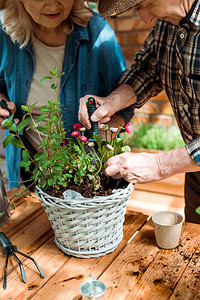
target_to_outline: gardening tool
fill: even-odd
[[[92,122],[91,119],[92,114],[95,112],[96,108],[96,103],[94,98],[93,97],[89,97],[87,100],[87,104],[88,112],[91,124],[90,135],[90,141],[91,141],[95,142],[95,140],[93,136],[94,134],[99,135],[99,133],[98,122]]]
[[[91,123],[90,136],[89,141],[94,143],[94,151],[90,146],[90,149],[87,147],[86,151],[89,152],[88,151],[93,153],[93,157],[96,157],[94,158],[93,159],[91,162],[92,165],[96,164],[95,160],[96,160],[97,157],[97,161],[98,161],[98,157],[101,157],[101,153],[98,150],[98,145],[94,137],[94,134],[98,135],[101,140],[99,132],[98,122],[92,122],[91,119],[92,114],[95,112],[96,108],[96,103],[94,98],[93,97],[89,97],[87,100],[87,105],[89,117]],[[102,142],[103,144],[106,142]]]
[[[20,138],[23,143],[25,147],[29,152],[32,157],[34,157],[34,156],[37,152],[37,151],[34,147],[27,139],[24,135],[20,135]],[[8,109],[6,101],[2,99],[0,99],[0,105],[1,107],[9,112],[9,116],[5,117],[4,118],[4,119],[8,119],[12,117],[12,115],[9,109]],[[12,122],[14,122],[13,120],[12,118]],[[11,131],[10,131],[11,133],[13,132]]]
[[[6,192],[5,188],[4,183],[1,177],[2,177],[1,168],[0,171],[0,213],[4,213],[0,218],[0,226],[2,226],[7,223],[10,219],[9,211],[10,212],[8,201],[6,198]]]
[[[27,281],[26,275],[24,269],[22,265],[22,263],[16,255],[15,253],[17,253],[29,259],[31,259],[37,268],[40,274],[40,276],[44,278],[45,277],[44,273],[40,268],[36,261],[31,257],[17,250],[17,246],[12,244],[5,234],[2,232],[0,232],[0,243],[2,246],[3,250],[3,254],[6,255],[6,262],[5,266],[4,277],[3,288],[6,289],[7,285],[7,268],[9,256],[12,255],[19,265],[23,282],[26,283]]]

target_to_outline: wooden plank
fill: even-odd
[[[174,299],[178,300],[187,299],[200,299],[200,246],[199,246],[194,254],[191,259],[186,270],[183,273],[180,280],[177,285],[173,293],[173,294],[170,298],[170,300],[174,300]]]
[[[167,205],[173,205],[174,202],[174,205],[177,200],[178,199],[182,199],[182,197],[180,197],[169,195],[162,195],[158,193],[147,192],[143,191],[142,192],[138,190],[134,190],[131,196],[131,200],[132,198],[134,203],[134,201],[147,201],[152,202],[157,204],[161,204],[164,203]]]
[[[137,284],[138,276],[144,273],[153,260],[159,250],[155,244],[154,234],[152,226],[149,220],[142,228],[139,232],[133,239],[125,248],[121,253],[113,262],[106,271],[99,278],[99,280],[105,283],[107,287],[106,295],[105,296],[105,300],[118,299],[122,300],[128,297],[133,287]],[[139,297],[134,299],[140,299]]]
[[[137,296],[142,294],[145,299],[160,299],[161,295],[165,299],[169,298],[182,275],[183,275],[184,271],[188,269],[188,265],[192,258],[196,249],[200,244],[200,238],[199,234],[200,230],[200,225],[196,224],[188,224],[184,223],[179,246],[173,250],[161,250],[159,254],[156,258],[153,263],[148,269],[144,277],[138,285],[135,290],[133,290],[128,299],[131,299],[131,294]]]
[[[176,211],[183,210],[184,204],[184,199],[185,198],[171,195],[162,194],[151,192],[142,191],[135,189],[131,195],[131,196],[128,203],[128,209],[130,210],[139,211],[151,215],[155,212],[161,210],[172,209]]]
[[[9,238],[12,244],[17,245],[18,249],[22,252],[26,254],[30,255],[34,252],[48,239],[53,235],[53,231],[51,228],[50,222],[48,220],[47,216],[45,212],[42,212],[41,214],[36,217],[32,219],[31,223],[29,223],[29,219],[27,217],[27,225],[20,229],[16,231],[15,223],[13,221],[12,228],[9,232],[10,235]],[[0,254],[0,266],[1,274],[3,274],[3,270],[5,265],[5,257],[6,257],[1,251]],[[10,272],[18,265],[15,260],[11,263],[10,261],[8,269],[8,273]],[[2,228],[2,232],[4,232],[4,228]],[[25,260],[21,257],[23,262]],[[2,276],[1,275],[0,280],[2,280]],[[23,214],[23,211],[20,212]]]
[[[200,242],[200,238],[199,233],[200,229],[200,225],[194,224],[184,224],[183,227],[180,244],[176,249],[170,250],[160,250],[157,246],[155,242],[154,232],[153,227],[151,219],[140,231],[103,274],[98,278],[106,284],[107,288],[105,300],[118,299],[122,300],[125,299],[158,300],[169,299],[176,285],[189,263],[196,248]]]
[[[136,184],[135,189],[136,190],[144,191],[148,191],[161,194],[164,194],[177,196],[184,197],[184,185],[169,183],[165,183],[164,180],[163,181],[159,181],[143,184]]]
[[[147,216],[138,213],[132,214],[127,213],[127,214],[124,226],[124,236],[122,241],[118,247],[113,253],[106,255],[102,257],[89,259],[80,259],[72,257],[65,265],[61,267],[57,273],[40,289],[36,291],[34,296],[28,299],[67,299],[80,299],[79,290],[80,285],[86,280],[87,280],[93,275],[97,277],[102,273],[117,256],[120,253],[134,233],[146,222]]]
[[[30,222],[36,217],[42,213],[44,212],[44,208],[41,205],[41,203],[36,196],[32,193],[31,197],[28,196],[25,200],[23,197],[19,197],[19,198],[14,200],[15,209],[16,210],[12,211],[12,215],[11,218],[8,223],[1,227],[1,231],[3,231],[8,237],[9,238],[25,226]],[[13,189],[7,193],[7,196],[10,197],[14,194],[15,194],[17,189]]]

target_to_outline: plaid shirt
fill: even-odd
[[[170,23],[162,20],[157,20],[154,27],[151,31],[144,44],[144,49],[136,54],[135,62],[129,69],[124,72],[120,80],[120,84],[125,83],[130,85],[134,90],[137,96],[137,100],[134,106],[138,108],[145,104],[151,97],[157,95],[161,90],[165,89],[184,140],[189,154],[200,166],[200,0],[196,0],[186,18],[182,19],[178,27]]]

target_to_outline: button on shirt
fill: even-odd
[[[162,20],[157,20],[154,27],[151,31],[144,44],[144,49],[136,54],[135,63],[125,72],[121,78],[120,83],[125,83],[130,85],[134,90],[137,96],[137,100],[134,106],[138,108],[145,104],[151,97],[156,95],[163,89],[165,89],[173,110],[187,149],[191,157],[200,165],[200,1],[196,0],[186,18],[182,19],[178,27],[170,23]]]

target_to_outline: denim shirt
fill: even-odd
[[[126,68],[125,61],[113,30],[106,21],[95,12],[86,27],[76,25],[72,33],[68,35],[65,51],[63,70],[64,74],[61,79],[60,100],[60,104],[64,125],[66,131],[71,130],[73,124],[78,122],[79,99],[87,94],[91,94],[104,97],[114,90],[122,73]],[[26,104],[33,76],[34,68],[34,56],[31,43],[24,48],[20,49],[19,44],[13,43],[8,35],[0,28],[0,93],[6,93],[9,99],[16,104],[17,108],[22,116],[21,106]],[[21,153],[20,149],[16,149],[11,145],[6,146],[6,156],[8,175],[8,180],[13,182],[9,182],[9,188],[18,187],[18,182],[20,179],[20,169],[18,165],[21,159]],[[133,115],[133,109],[130,107],[119,112],[127,123]],[[51,68],[56,66],[50,66],[49,70],[47,70],[47,75]]]

